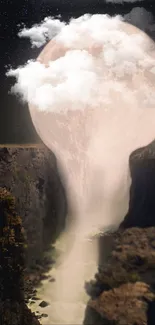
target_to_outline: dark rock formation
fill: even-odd
[[[127,282],[143,281],[152,286],[153,288],[155,285],[155,278],[150,276],[155,272],[155,228],[153,227],[141,229],[142,228],[131,228],[124,231],[120,231],[114,235],[114,249],[111,253],[108,263],[102,267],[100,267],[100,273],[96,276],[98,281],[100,281],[106,290],[111,289]]]
[[[155,226],[155,201],[154,197],[155,187],[155,140],[151,144],[143,148],[138,149],[131,154],[129,162],[132,181],[131,189],[130,194],[130,201],[129,210],[127,215],[122,223],[120,227],[123,228],[136,227],[146,227]]]
[[[30,145],[20,146],[12,145],[14,146],[0,147],[0,187],[6,187],[17,199],[17,211],[22,217],[22,221],[27,239],[27,251],[26,256],[27,262],[27,266],[31,266],[35,264],[36,260],[40,260],[41,255],[44,249],[55,240],[64,227],[66,212],[66,204],[64,190],[61,184],[57,169],[55,156],[50,150],[43,145]]]
[[[89,293],[92,297],[88,304],[84,322],[85,325],[112,325],[136,325],[150,325],[154,324],[151,316],[155,303],[155,276],[155,227],[151,228],[131,228],[124,231],[120,231],[114,235],[114,249],[112,251],[108,261],[99,271],[96,275],[96,280],[93,281],[91,291],[89,287]],[[97,292],[96,288],[100,288],[102,292]]]
[[[155,189],[155,140],[152,143],[145,147],[135,150],[130,156],[129,162],[130,170],[132,181],[130,192],[130,197],[129,210],[123,221],[120,226],[120,229],[125,229],[131,227],[146,227],[155,226],[155,201],[154,197]],[[99,265],[105,263],[110,253],[114,248],[113,239],[113,234],[105,234],[99,238]]]
[[[149,286],[142,282],[137,282],[133,284],[131,283],[127,283],[119,287],[112,290],[103,292],[99,297],[95,300],[90,301],[89,305],[87,310],[89,317],[85,319],[85,324],[94,325],[127,325],[125,324],[132,325],[139,325],[152,324],[149,322],[148,324],[148,311],[152,304],[155,298],[155,294],[151,293]],[[92,317],[95,320],[92,323]]]
[[[40,307],[44,308],[48,306],[50,304],[48,302],[44,301],[42,301],[39,305]]]
[[[130,198],[129,211],[117,232],[113,234],[107,234],[100,239],[100,255],[98,272],[95,276],[96,279],[86,284],[86,291],[91,297],[87,307],[84,321],[84,325],[155,325],[155,316],[154,312],[155,304],[155,209],[155,201],[154,197],[155,189],[155,141],[148,146],[137,150],[131,154],[129,163],[132,181],[130,193]]]
[[[22,226],[21,219],[16,212],[15,207],[15,199],[6,189],[0,188],[0,222],[1,220],[0,229],[0,323],[3,325],[39,325],[38,321],[34,314],[32,314],[30,310],[26,305],[24,301],[24,236],[22,230]]]

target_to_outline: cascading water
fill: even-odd
[[[146,145],[155,138],[155,96],[154,92],[155,72],[154,64],[155,60],[155,46],[149,37],[136,28],[126,23],[118,16],[111,18],[106,15],[85,15],[77,19],[72,19],[68,24],[48,18],[39,26],[34,26],[31,30],[24,29],[19,36],[31,37],[32,44],[38,46],[51,39],[40,55],[37,61],[29,61],[26,65],[15,70],[11,70],[6,74],[17,78],[17,82],[13,89],[15,93],[20,93],[29,104],[31,116],[35,127],[43,141],[56,155],[66,190],[69,207],[69,224],[60,243],[63,249],[68,240],[69,247],[64,254],[60,265],[56,266],[56,282],[45,286],[42,295],[51,302],[48,311],[49,318],[43,323],[48,324],[81,324],[87,298],[84,292],[84,282],[94,275],[97,268],[97,240],[90,240],[94,234],[98,233],[108,227],[118,226],[128,210],[129,200],[130,177],[128,162],[130,153],[138,147]]]

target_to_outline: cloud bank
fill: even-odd
[[[60,33],[61,31],[67,24],[59,19],[55,19],[54,17],[46,17],[40,24],[36,24],[29,28],[24,27],[19,31],[18,36],[22,38],[29,38],[31,43],[32,47],[38,47],[38,48],[42,46],[48,41],[52,39]],[[150,32],[154,32],[155,30],[154,18],[151,12],[147,11],[145,8],[141,7],[135,7],[127,14],[122,17],[118,16],[123,20],[123,19],[128,22],[134,25],[143,30],[149,31]],[[71,19],[70,22],[71,26],[73,26],[73,19]]]
[[[40,24],[36,24],[30,28],[29,29],[25,27],[18,33],[18,36],[22,38],[29,38],[31,41],[32,47],[38,47],[38,48],[45,44],[48,40],[54,38],[60,31],[65,25],[65,23],[60,21],[59,19],[54,19],[50,17],[46,17]]]
[[[59,111],[63,108],[69,105],[74,111],[81,106],[81,110],[87,104],[93,107],[99,107],[102,103],[110,104],[110,92],[112,88],[119,93],[124,93],[126,87],[125,83],[121,83],[120,80],[125,74],[129,79],[135,74],[137,70],[146,69],[151,72],[154,65],[153,59],[146,53],[147,43],[140,35],[132,35],[121,29],[122,17],[118,16],[112,18],[106,15],[89,15],[87,14],[79,18],[71,20],[69,24],[50,18],[45,19],[40,25],[34,26],[28,30],[25,29],[19,33],[19,37],[30,37],[33,46],[41,46],[49,39],[51,39],[67,48],[65,55],[53,61],[50,61],[48,67],[39,62],[30,61],[24,66],[7,72],[7,76],[14,76],[17,81],[12,91],[21,95],[24,100],[37,106],[41,110],[55,110]],[[135,91],[145,93],[145,101],[143,101],[142,106],[152,103],[154,96],[150,96],[147,85]],[[130,98],[134,97],[129,88],[127,91]],[[81,95],[81,89],[85,90]],[[133,16],[134,12],[130,14]]]

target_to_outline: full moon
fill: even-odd
[[[95,225],[99,227],[121,222],[128,209],[129,199],[130,177],[128,163],[130,153],[137,148],[149,144],[155,137],[155,96],[154,92],[155,76],[154,62],[155,58],[155,46],[153,41],[144,33],[135,27],[120,20],[116,22],[112,18],[106,17],[98,19],[98,26],[90,22],[92,18],[88,17],[88,19],[74,20],[72,30],[69,26],[47,44],[39,56],[37,61],[44,66],[46,71],[51,71],[42,80],[42,90],[48,87],[48,102],[42,91],[38,91],[38,95],[41,100],[39,105],[29,102],[29,108],[33,123],[39,135],[45,144],[55,153],[66,190],[70,215],[78,217],[78,223],[85,225],[89,220],[90,228]]]

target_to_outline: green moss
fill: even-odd
[[[24,244],[25,240],[22,231],[22,222],[20,216],[16,213],[15,206],[15,198],[4,188],[0,188],[0,219],[1,223],[0,228],[0,249],[1,253],[0,266],[0,280],[1,278],[0,287],[0,291],[3,298],[8,299],[13,299],[19,297],[23,294],[23,282],[24,260]]]

